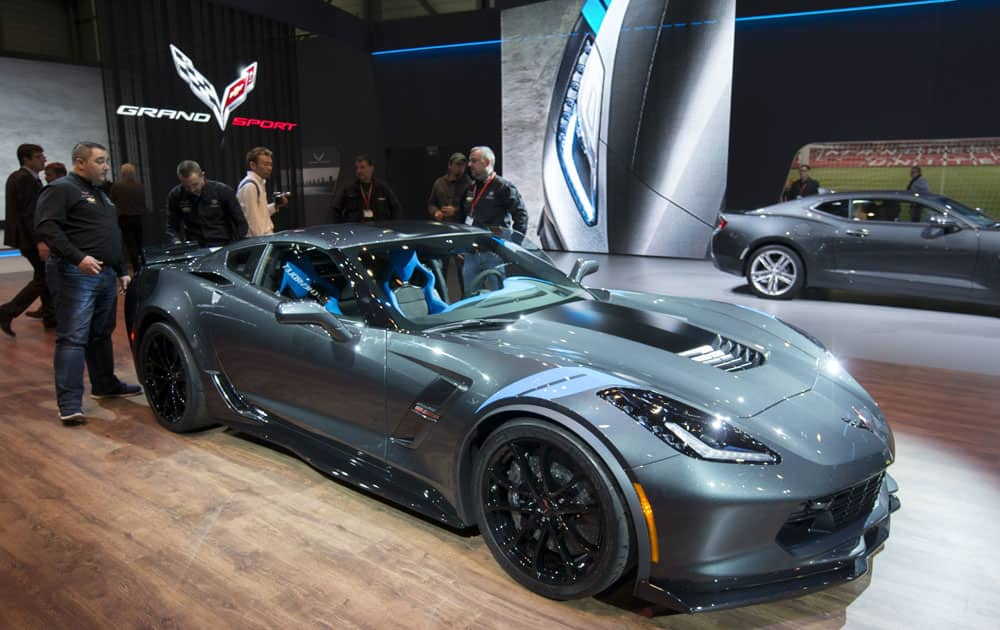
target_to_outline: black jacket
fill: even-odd
[[[34,249],[41,239],[36,233],[34,226],[34,218],[36,201],[43,186],[40,180],[26,168],[22,167],[9,175],[6,184],[6,226],[4,236],[4,244],[21,250]]]
[[[244,238],[248,232],[248,225],[242,209],[232,188],[220,182],[207,179],[199,197],[189,193],[180,185],[175,186],[168,194],[167,203],[168,209],[167,236],[170,241],[194,240],[203,246],[217,246]]]
[[[800,179],[796,180],[785,190],[782,199],[786,201],[794,199],[818,194],[819,190],[819,185],[818,181],[811,178],[805,182]]]
[[[485,182],[476,182],[466,190],[460,207],[456,214],[456,221],[466,222],[466,218],[472,216],[474,226],[487,227],[503,226],[510,227],[522,234],[526,233],[528,219],[522,198],[514,185],[498,174],[480,196],[479,193]],[[480,200],[475,201],[478,195]]]
[[[119,276],[124,275],[122,238],[117,219],[117,212],[113,204],[103,190],[75,174],[70,173],[45,187],[38,198],[35,214],[36,230],[54,255],[74,265],[79,265],[85,256],[91,256],[101,261],[107,267],[113,268]]]
[[[395,194],[388,185],[377,179],[373,178],[372,183],[364,186],[362,195],[362,185],[360,181],[356,181],[339,192],[332,205],[330,223],[383,221],[399,219],[402,213],[401,205]],[[365,203],[365,194],[369,197],[373,217],[364,217]]]

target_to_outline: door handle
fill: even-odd
[[[869,233],[867,229],[863,229],[857,230],[853,229],[844,230],[846,235],[851,236],[862,238],[867,237]]]

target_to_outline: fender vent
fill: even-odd
[[[696,362],[715,367],[728,372],[740,371],[764,365],[765,356],[762,352],[724,337],[718,334],[710,345],[702,345],[679,353],[680,355],[691,359]]]

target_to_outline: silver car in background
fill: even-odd
[[[1000,221],[945,196],[889,191],[860,191],[806,197],[740,214],[728,213],[720,215],[712,241],[711,257],[717,269],[746,277],[750,289],[761,298],[792,299],[809,286],[1000,305]]]

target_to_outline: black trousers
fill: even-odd
[[[143,244],[143,232],[142,227],[143,219],[143,215],[118,215],[118,221],[123,237],[128,259],[132,267],[132,275],[139,269],[140,263],[140,255]]]
[[[37,298],[41,298],[43,319],[46,324],[54,325],[55,321],[54,305],[46,283],[45,270],[45,264],[40,257],[36,248],[20,249],[21,255],[30,263],[33,269],[33,279],[19,291],[12,300],[0,307],[0,312],[13,319],[22,314]]]

